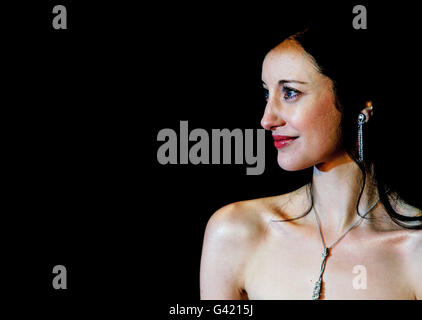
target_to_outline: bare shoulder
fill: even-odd
[[[298,209],[305,201],[303,201],[304,187],[292,192],[280,195],[236,202],[226,205],[214,213],[209,220],[207,226],[206,235],[218,237],[221,241],[237,242],[244,244],[249,244],[260,240],[260,238],[265,232],[272,219],[288,219],[294,217],[296,212],[304,212]]]
[[[406,254],[409,278],[414,287],[415,297],[420,300],[422,300],[422,230],[412,230],[408,231],[408,235],[405,247],[405,254]]]
[[[415,298],[422,300],[422,229],[409,229],[401,231],[405,236],[406,241],[402,242],[403,246],[401,247],[406,263],[406,268],[409,280],[414,290]],[[411,217],[422,217],[422,210],[408,204],[403,201],[399,201],[395,203],[394,209],[400,214]]]
[[[216,211],[210,218],[207,224],[204,239],[204,245],[210,246],[221,247],[225,250],[229,249],[232,255],[243,250],[248,250],[255,243],[257,243],[265,231],[265,203],[260,199],[241,201],[229,204]]]
[[[212,215],[207,224],[205,232],[202,250],[200,270],[200,297],[204,300],[236,300],[245,298],[244,285],[242,275],[246,261],[247,261],[253,244],[258,242],[262,231],[262,227],[256,207],[253,203],[241,201],[227,205],[218,210]]]
[[[201,285],[201,299],[241,299],[243,294],[244,282],[243,275],[247,262],[257,246],[265,239],[265,235],[269,224],[271,220],[279,215],[278,211],[288,199],[290,195],[286,194],[285,195],[241,201],[229,204],[216,211],[210,218],[206,227],[202,251],[200,279]]]

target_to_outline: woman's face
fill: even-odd
[[[271,130],[275,140],[274,144],[278,150],[278,163],[284,170],[291,171],[300,170],[316,165],[322,165],[327,164],[339,155],[339,126],[342,114],[335,108],[335,98],[332,88],[332,81],[318,71],[311,57],[304,51],[302,47],[292,40],[285,40],[267,54],[263,62],[262,75],[263,85],[266,92],[267,102],[264,114],[260,123],[266,130]],[[297,137],[286,141],[283,136]]]

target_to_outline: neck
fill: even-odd
[[[355,222],[359,217],[356,211],[356,207],[363,180],[363,175],[357,164],[345,153],[336,157],[334,160],[314,166],[313,178],[312,179],[313,187],[314,207],[320,219],[322,225],[322,229],[327,233],[331,232],[335,234],[343,232]],[[371,182],[371,174],[367,174],[365,186],[359,204],[359,212],[362,216],[376,202],[378,198],[375,187]]]

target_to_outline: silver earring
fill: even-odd
[[[362,127],[366,120],[366,116],[362,113],[360,113],[358,117],[358,140],[359,158],[359,162],[363,162],[364,158],[363,153],[363,132]]]

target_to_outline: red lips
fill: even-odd
[[[280,149],[287,146],[297,138],[299,137],[286,136],[278,135],[273,135],[274,141],[274,146],[278,149]]]

